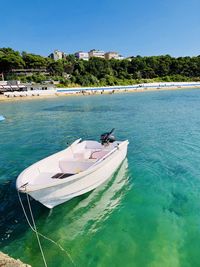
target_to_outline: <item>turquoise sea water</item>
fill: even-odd
[[[183,90],[179,91],[146,92],[142,93],[73,97],[62,97],[51,99],[5,103],[0,103],[0,114],[5,116],[6,120],[0,123],[0,250],[12,256],[30,264],[34,267],[43,266],[42,260],[35,236],[28,227],[21,209],[15,189],[15,181],[19,173],[26,167],[40,159],[62,149],[77,138],[98,139],[100,134],[111,129],[116,128],[115,134],[118,139],[128,139],[130,143],[127,159],[120,168],[107,183],[90,193],[76,198],[57,207],[50,211],[34,200],[31,203],[38,228],[40,232],[59,243],[72,256],[73,264],[65,252],[48,241],[41,239],[48,266],[53,267],[62,266],[135,267],[161,267],[191,267],[200,266],[200,257],[199,253],[200,243],[200,90]],[[26,197],[23,200],[26,205]]]

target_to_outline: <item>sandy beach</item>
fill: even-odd
[[[9,97],[2,95],[0,95],[0,103],[3,102],[21,101],[35,100],[42,99],[50,98],[54,98],[58,96],[57,94],[53,95],[52,94],[50,95],[46,94],[48,95],[34,96],[18,97]]]
[[[176,90],[195,89],[200,89],[200,86],[195,86],[192,85],[188,86],[180,86],[174,87],[176,86],[170,87],[171,86],[161,87],[143,87],[132,89],[121,89],[109,91],[103,91],[105,92],[100,91],[90,92],[91,91],[85,92],[78,92],[74,93],[62,92],[55,92],[55,94],[45,94],[37,96],[23,96],[9,97],[2,95],[0,95],[0,102],[21,101],[35,100],[53,98],[66,96],[70,97],[71,96],[79,96],[92,95],[90,96],[105,94],[109,94],[128,93],[138,93],[156,91]]]

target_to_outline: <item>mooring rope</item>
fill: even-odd
[[[33,228],[35,231],[38,242],[39,247],[41,252],[45,267],[47,267],[47,265],[43,250],[41,244],[39,236],[35,222],[32,211],[29,200],[28,194],[25,195],[27,195],[28,205],[29,203],[29,208],[33,224]]]
[[[32,211],[32,210],[28,194],[26,193],[27,200],[29,209],[31,215],[32,223],[33,221],[33,226],[32,226],[28,217],[22,201],[19,191],[17,190],[20,203],[26,219],[28,224],[33,232],[35,232],[37,237],[38,243],[42,256],[44,262],[44,266],[47,267],[47,265],[43,250],[40,241],[39,236],[40,236],[47,240],[51,242],[61,249],[61,251],[66,252],[64,253],[68,256],[74,267],[75,265],[75,264],[70,254],[59,244],[50,238],[49,238],[46,236],[37,231],[37,229],[34,218]]]
[[[29,204],[29,209],[30,211],[33,224],[33,227],[31,224],[29,220],[24,207],[20,196],[19,191],[18,194],[22,208],[24,212],[24,214],[28,223],[30,227],[36,235],[38,243],[42,256],[44,264],[45,267],[47,267],[47,265],[43,250],[41,244],[39,237],[39,236],[36,225],[34,219],[32,212],[31,206]],[[30,204],[29,199],[27,196],[28,203]]]

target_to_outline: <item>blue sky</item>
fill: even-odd
[[[200,0],[98,0],[56,0],[0,0],[1,15],[0,42],[0,47],[11,47],[16,50],[29,52],[43,55],[47,55],[56,48],[67,53],[73,53],[80,50],[87,51],[94,48],[109,51],[119,51],[123,56],[142,55],[154,55],[169,54],[173,56],[193,56],[200,55]]]

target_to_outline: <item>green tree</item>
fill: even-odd
[[[47,68],[47,69],[51,75],[58,75],[62,76],[64,71],[63,61],[61,60],[56,60],[58,61],[54,61],[49,64]]]
[[[2,72],[6,73],[12,70],[12,69],[19,68],[24,68],[25,64],[25,63],[21,57],[20,53],[17,51],[12,50],[14,49],[8,48],[1,48],[0,51],[0,72]]]
[[[43,57],[39,55],[31,54],[24,52],[22,52],[22,57],[26,65],[26,68],[46,68],[47,64],[48,61]]]

